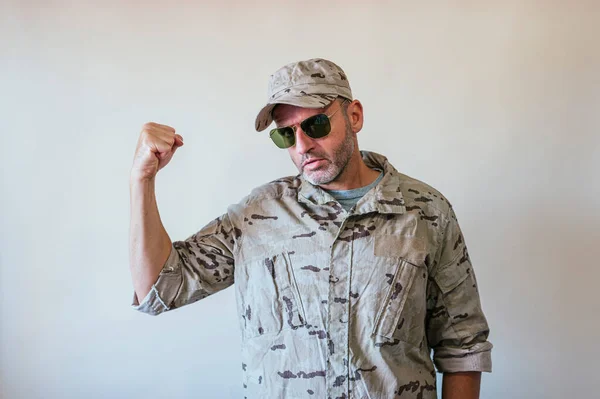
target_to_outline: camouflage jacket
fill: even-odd
[[[439,372],[491,371],[491,344],[487,340],[489,329],[481,308],[476,280],[462,234],[452,207],[440,193],[428,185],[399,173],[382,155],[362,150],[363,159],[369,167],[384,169],[384,178],[347,213],[325,190],[306,182],[301,176],[282,178],[253,190],[250,195],[186,240],[174,242],[171,253],[151,291],[139,305],[134,293],[133,308],[154,315],[187,305],[234,284],[242,337],[242,360],[244,395],[248,398],[436,398],[435,364]]]

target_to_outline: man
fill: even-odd
[[[353,98],[346,74],[335,64],[322,58],[287,64],[270,77],[268,104],[257,114],[256,129],[262,131],[275,121],[270,137],[278,147],[287,149],[300,174],[263,185],[185,241],[171,242],[161,223],[154,194],[155,173],[167,164],[183,140],[172,127],[151,123],[143,125],[131,174],[131,269],[135,292],[133,306],[139,310],[154,315],[190,304],[235,283],[243,346],[244,393],[247,398],[436,398],[436,382],[433,362],[444,375],[442,393],[444,399],[478,398],[481,371],[491,371],[491,345],[487,340],[489,329],[481,309],[475,277],[457,219],[448,201],[434,188],[398,172],[383,155],[359,150],[357,136],[363,125],[362,103]]]

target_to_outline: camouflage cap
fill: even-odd
[[[272,111],[277,104],[287,104],[307,108],[324,108],[339,96],[352,100],[351,88],[344,72],[337,64],[324,59],[316,58],[308,60],[296,62],[285,65],[269,77],[268,101],[258,114],[255,124],[256,131],[263,131],[273,122]]]

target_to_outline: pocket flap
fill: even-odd
[[[435,274],[434,280],[444,295],[451,291],[459,285],[468,277],[468,273],[465,272],[463,268],[456,267],[454,263],[449,264],[451,265],[446,266]]]
[[[376,236],[374,242],[374,255],[377,256],[400,258],[416,266],[424,267],[427,253],[426,241],[422,238],[413,236],[404,236],[400,235],[394,236]]]

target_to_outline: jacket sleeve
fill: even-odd
[[[183,241],[173,242],[170,254],[157,279],[150,291],[140,304],[134,291],[132,308],[151,315],[155,315],[190,304],[230,286],[234,281],[234,247],[241,234],[240,230],[232,226],[228,215],[224,214],[208,224],[199,231]]]
[[[483,371],[491,373],[491,354],[492,344],[487,340],[489,328],[481,307],[475,274],[468,254],[466,244],[454,212],[451,207],[447,213],[446,224],[438,253],[439,258],[432,270],[428,285],[427,302],[427,336],[429,344],[434,353],[433,360],[439,372]]]

